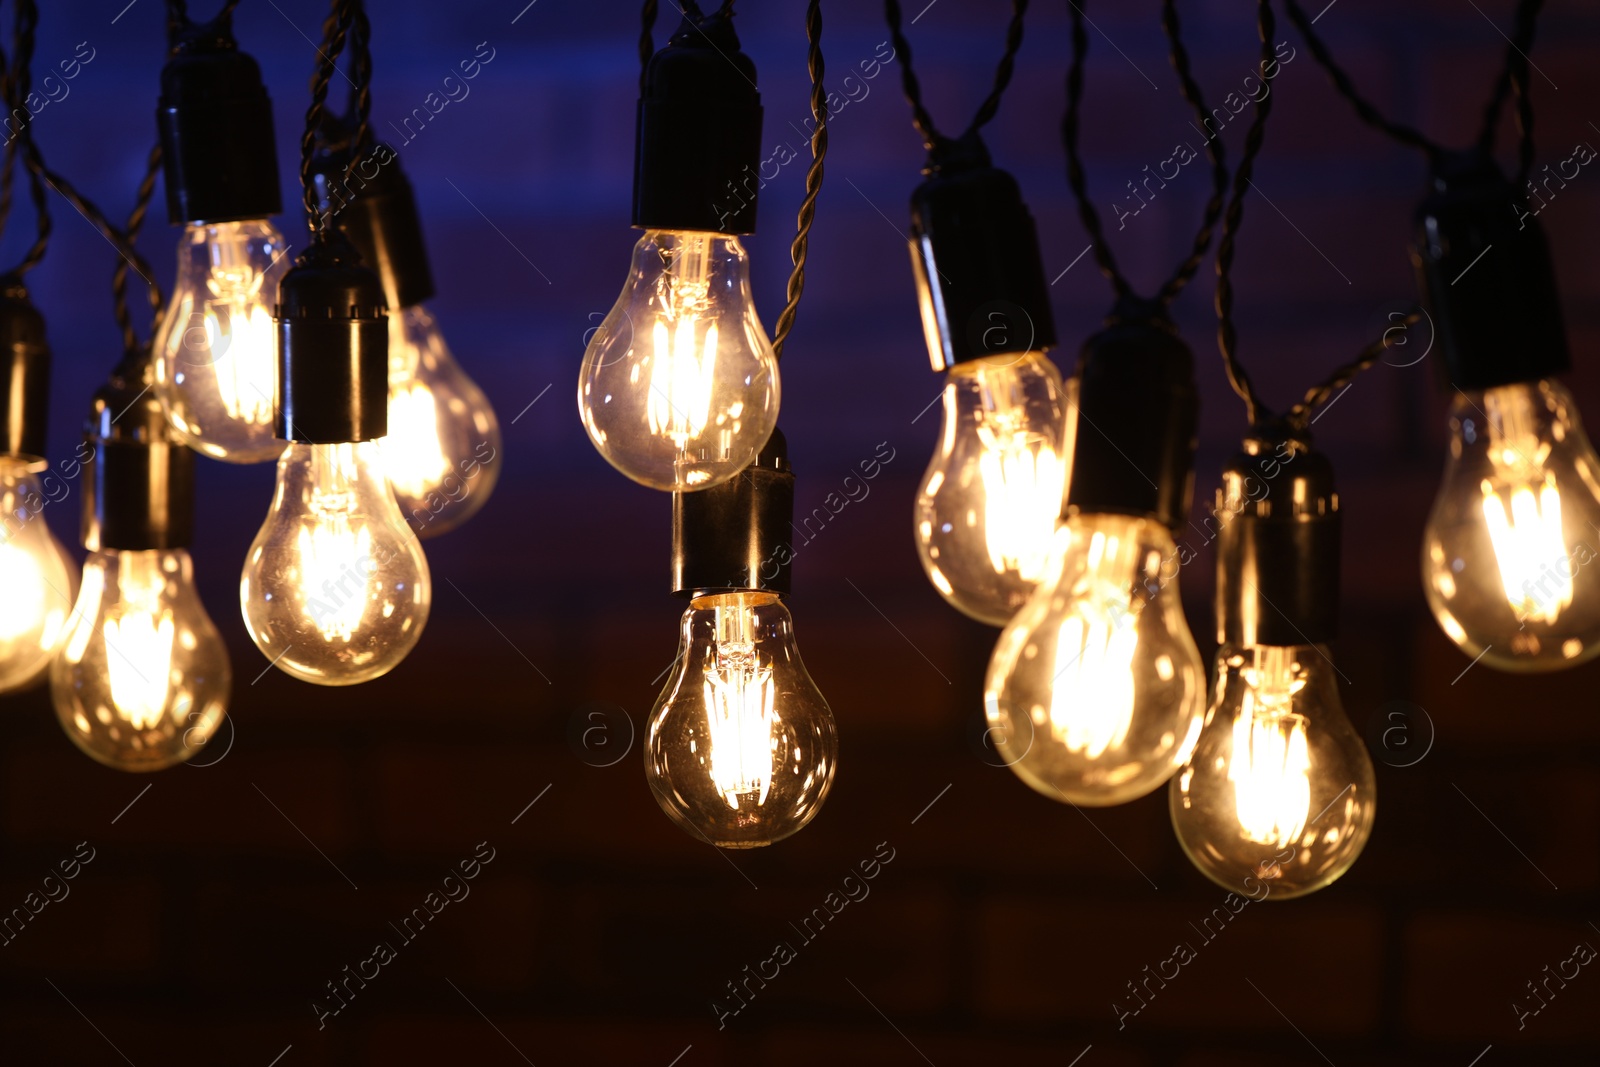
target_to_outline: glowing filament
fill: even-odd
[[[1236,814],[1243,834],[1251,841],[1280,848],[1298,840],[1305,830],[1310,808],[1310,761],[1305,717],[1293,711],[1293,695],[1305,686],[1305,678],[1296,676],[1291,650],[1264,646],[1258,650],[1256,667],[1244,671],[1246,686],[1239,713],[1233,725],[1233,743],[1227,778],[1234,786]]]
[[[1071,752],[1093,759],[1124,743],[1132,722],[1135,700],[1133,665],[1138,639],[1128,591],[1132,582],[1131,566],[1122,539],[1097,531],[1091,535],[1086,556],[1087,576],[1100,595],[1085,600],[1062,624],[1057,636],[1049,718],[1053,736]]]
[[[240,297],[225,301],[208,303],[204,318],[204,329],[222,404],[229,418],[263,426],[273,418],[276,366],[276,349],[273,322],[266,308],[256,299]]]
[[[781,722],[775,711],[776,690],[771,664],[762,665],[757,649],[756,619],[748,607],[730,606],[715,609],[716,640],[711,662],[705,666],[704,698],[707,711],[708,757],[713,784],[734,811],[752,800],[756,807],[765,802],[774,772],[773,755]]]
[[[1534,488],[1526,483],[1517,485],[1510,491],[1510,513],[1488,479],[1482,483],[1483,512],[1506,599],[1520,621],[1554,624],[1573,599],[1572,569],[1563,537],[1560,494],[1552,474],[1546,473],[1536,498]]]
[[[985,509],[985,536],[990,564],[997,573],[1016,572],[1025,582],[1041,579],[1064,490],[1064,467],[1052,448],[1023,433],[1013,433],[986,447],[979,460],[979,471],[983,485]]]
[[[414,381],[406,385],[391,388],[388,409],[388,436],[383,439],[382,453],[388,478],[399,493],[414,498],[421,497],[435,488],[451,470],[451,465],[444,453],[441,441],[437,403],[432,391],[420,382]]]
[[[307,610],[325,640],[349,642],[365,615],[367,574],[372,569],[370,532],[364,524],[352,526],[348,514],[333,512],[299,531],[297,545],[302,564],[302,588]]]
[[[0,587],[4,596],[4,604],[0,608],[0,642],[11,642],[38,631],[45,626],[48,605],[44,572],[32,554],[8,540],[0,540]]]
[[[158,612],[134,609],[105,621],[102,632],[110,651],[106,658],[112,702],[118,715],[134,730],[148,730],[159,725],[167,706],[170,686],[174,623],[171,611],[163,609]],[[128,598],[129,592],[124,581],[122,594]]]
[[[714,323],[706,328],[702,353],[696,343],[697,317],[685,314],[679,317],[670,331],[666,319],[657,319],[653,328],[654,357],[651,362],[647,415],[651,432],[671,438],[681,450],[688,440],[702,434],[709,419],[719,331]]]

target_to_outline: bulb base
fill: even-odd
[[[1129,298],[1118,303],[1102,331],[1087,339],[1078,362],[1078,404],[1069,413],[1069,430],[1074,436],[1072,467],[1062,516],[1084,513],[1128,514],[1154,519],[1175,532],[1185,524],[1193,486],[1193,461],[1197,443],[1199,403],[1193,376],[1193,355],[1163,310],[1150,303]]]
[[[81,541],[88,551],[137,551],[187,548],[193,540],[194,452],[173,439],[163,406],[153,390],[153,372],[147,359],[137,352],[128,356],[94,397],[84,436],[86,451]]]
[[[1215,520],[1218,525],[1216,610],[1219,643],[1239,646],[1320,644],[1336,637],[1340,582],[1340,513],[1332,466],[1324,456],[1311,450],[1308,439],[1262,429],[1244,441],[1243,450],[1225,466],[1216,499]]]
[[[363,263],[378,273],[390,308],[396,310],[421,304],[436,293],[413,189],[402,169],[393,146],[379,142],[351,168],[350,129],[335,130],[335,140],[313,156],[312,171],[323,207],[356,249]]]
[[[282,211],[271,103],[255,59],[239,51],[231,31],[231,16],[225,16],[187,30],[161,74],[161,93],[157,113],[169,218],[171,224],[228,222],[268,217]]]
[[[732,480],[704,490],[672,493],[673,534],[672,577],[674,594],[686,598],[743,591],[763,591],[786,595],[791,591],[790,564],[793,553],[790,543],[793,516],[794,476],[788,462],[786,440],[776,428],[755,460]]]
[[[20,278],[14,275],[0,278],[0,453],[42,462],[47,451],[50,357],[43,317],[33,305]]]
[[[755,232],[757,194],[763,183],[760,177],[762,111],[753,62],[741,52],[730,18],[712,14],[697,22],[687,17],[666,45],[649,60],[637,113],[633,222],[635,228],[745,235]]]
[[[1487,154],[1472,152],[1447,157],[1434,169],[1432,194],[1418,207],[1411,256],[1426,309],[1430,314],[1451,384],[1468,392],[1555,376],[1569,369],[1569,352],[1549,245],[1528,198],[1511,184]]]
[[[928,177],[912,194],[909,247],[931,364],[935,371],[944,371],[960,363],[989,356],[1044,350],[1057,343],[1035,223],[1013,177],[991,165],[982,141],[974,134],[952,143],[929,164]]]
[[[276,414],[276,434],[280,439],[313,444],[360,442],[387,435],[388,377],[388,329],[385,299],[377,274],[363,266],[350,242],[337,233],[331,241],[314,245],[283,278],[274,317],[278,332],[279,404]]]

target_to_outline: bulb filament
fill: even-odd
[[[710,774],[715,785],[731,809],[764,804],[773,776],[773,752],[781,722],[775,711],[775,686],[770,663],[763,665],[758,654],[754,613],[749,608],[732,606],[715,608],[716,643],[711,661],[705,667],[704,693],[707,716]]]
[[[1257,649],[1255,666],[1242,671],[1246,687],[1233,729],[1233,747],[1227,775],[1234,788],[1236,813],[1243,833],[1251,841],[1281,849],[1302,837],[1310,811],[1310,765],[1306,717],[1293,711],[1293,696],[1305,686],[1305,678],[1297,675],[1293,649],[1263,646]]]
[[[983,367],[978,374],[983,405],[976,428],[984,449],[978,461],[985,502],[984,530],[990,564],[997,573],[1015,572],[1023,581],[1036,582],[1042,577],[1064,491],[1065,467],[1049,440],[1024,428],[1026,412],[1017,395],[992,387],[992,376],[1002,388],[1014,382],[1008,370],[991,376]]]
[[[118,570],[119,605],[103,623],[102,635],[108,646],[107,665],[112,703],[118,716],[134,730],[149,730],[159,725],[165,713],[171,689],[172,657],[175,630],[173,612],[161,601],[166,584],[155,553],[123,553]]]
[[[1129,594],[1133,579],[1131,559],[1122,560],[1134,547],[1098,530],[1091,535],[1086,568],[1096,588],[1060,626],[1056,650],[1056,674],[1051,689],[1050,725],[1055,738],[1070,751],[1094,759],[1125,741],[1132,723],[1135,701],[1132,663],[1139,642]]]

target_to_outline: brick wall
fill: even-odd
[[[636,13],[624,4],[519,3],[374,3],[377,122],[405,113],[482,40],[497,51],[472,90],[401,151],[422,202],[447,337],[502,414],[506,469],[494,500],[471,525],[427,545],[437,585],[433,620],[413,656],[387,678],[347,690],[319,690],[270,671],[241,628],[233,583],[270,493],[271,472],[201,462],[200,589],[235,658],[231,746],[209,764],[138,779],[91,764],[62,737],[43,692],[0,699],[0,910],[17,906],[84,841],[95,858],[0,950],[0,1059],[9,1064],[370,1063],[797,1065],[818,1062],[1104,1065],[1584,1063],[1600,1045],[1600,975],[1541,985],[1581,941],[1600,945],[1600,666],[1528,680],[1469,666],[1426,615],[1416,549],[1442,464],[1445,420],[1432,364],[1372,370],[1316,426],[1339,470],[1346,517],[1342,696],[1359,730],[1402,700],[1427,710],[1433,746],[1414,766],[1379,765],[1381,815],[1365,856],[1335,887],[1293,904],[1251,905],[1209,937],[1197,932],[1223,896],[1187,864],[1170,832],[1164,792],[1120,808],[1082,812],[1042,799],[981,758],[979,692],[994,633],[947,610],[924,580],[909,538],[912,496],[937,432],[909,274],[900,235],[921,159],[891,64],[837,119],[803,307],[785,362],[785,420],[806,511],[885,440],[896,452],[881,478],[799,554],[792,607],[807,664],[833,706],[843,740],[835,794],[806,831],[772,850],[720,855],[669,825],[645,787],[637,739],[674,648],[678,610],[667,589],[668,502],[618,478],[590,449],[571,407],[583,334],[612,303],[627,257]],[[1283,405],[1381,329],[1386,312],[1414,295],[1404,244],[1424,178],[1419,160],[1355,123],[1285,19],[1278,34],[1299,50],[1275,83],[1276,116],[1249,200],[1237,267],[1241,352],[1270,402]],[[37,123],[50,162],[117,214],[126,209],[142,168],[160,49],[156,4],[46,5],[38,53],[44,62],[88,39],[97,58]],[[1447,139],[1469,138],[1500,56],[1510,3],[1339,1],[1317,24],[1380,106]],[[1077,225],[1057,140],[1068,39],[1064,4],[1034,14],[1014,84],[988,141],[1038,217],[1065,363],[1110,304]],[[1082,141],[1103,215],[1126,181],[1190,136],[1151,5],[1093,3],[1094,36]],[[58,199],[51,257],[30,280],[57,351],[52,451],[69,455],[88,395],[115,358],[107,246]],[[1541,165],[1600,135],[1600,10],[1555,0],[1534,53]],[[936,0],[910,29],[931,108],[946,128],[964,121],[986,90],[1003,31],[1001,4]],[[1546,210],[1577,366],[1568,382],[1591,417],[1600,418],[1600,274],[1592,258],[1600,179],[1587,173]],[[273,89],[287,202],[320,4],[243,4],[238,30]],[[806,115],[801,3],[742,13],[744,44],[761,69],[769,141]],[[1197,500],[1206,500],[1243,424],[1214,355],[1209,263],[1176,311],[1200,362],[1203,421]],[[1193,167],[1113,240],[1128,275],[1150,290],[1191,239],[1206,179]],[[1182,4],[1199,77],[1217,99],[1253,69],[1256,45],[1245,4]],[[765,323],[779,311],[804,163],[795,162],[763,194],[753,276]],[[886,38],[876,4],[827,3],[828,70],[841,76]],[[410,939],[395,929],[481,841],[495,852],[476,879]],[[894,852],[869,889],[808,939],[797,927],[882,842]],[[1191,628],[1209,646],[1212,561],[1207,553],[1182,576]],[[1197,955],[1165,986],[1141,984],[1180,941]],[[782,941],[796,952],[771,981],[750,978]],[[166,270],[174,235],[155,223],[144,245]],[[3,251],[19,255],[30,219],[19,203]],[[372,979],[352,978],[382,941],[395,952]],[[48,515],[72,545],[77,496]]]

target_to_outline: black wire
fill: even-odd
[[[1189,254],[1157,294],[1157,303],[1167,308],[1197,272],[1209,247],[1226,198],[1228,178],[1223,142],[1219,130],[1206,140],[1206,153],[1212,165],[1212,193],[1203,210],[1202,221]],[[1178,77],[1183,96],[1195,110],[1202,129],[1210,116],[1201,96],[1200,88],[1191,73],[1188,54],[1183,44],[1175,0],[1163,0],[1163,28],[1169,40],[1171,64]]]
[[[652,33],[658,10],[658,0],[644,0],[641,13],[642,26],[638,49],[641,66],[640,81],[640,93],[644,94],[649,63],[654,53]]]
[[[1067,162],[1068,181],[1078,207],[1080,221],[1090,237],[1096,262],[1103,275],[1110,281],[1119,301],[1132,296],[1132,288],[1120,271],[1104,234],[1099,214],[1089,194],[1086,175],[1078,149],[1079,115],[1083,90],[1083,74],[1088,46],[1088,39],[1084,15],[1078,3],[1072,3],[1072,51],[1066,83],[1067,103],[1061,126],[1061,134]]]
[[[1262,423],[1263,410],[1247,371],[1237,356],[1237,331],[1232,317],[1234,298],[1231,272],[1238,230],[1242,222],[1244,199],[1250,187],[1254,164],[1264,142],[1265,127],[1274,94],[1268,93],[1254,102],[1252,120],[1233,180],[1232,194],[1226,210],[1216,256],[1217,285],[1214,305],[1218,316],[1218,345],[1230,384],[1245,404],[1248,421],[1254,428]],[[1269,0],[1259,0],[1257,22],[1261,42],[1260,75],[1266,80],[1266,71],[1275,58],[1273,41],[1275,20]]]
[[[1293,432],[1304,434],[1309,429],[1312,412],[1345,388],[1360,373],[1374,365],[1389,348],[1406,343],[1404,339],[1410,328],[1422,320],[1424,315],[1415,311],[1386,331],[1381,339],[1368,345],[1356,359],[1340,367],[1325,381],[1307,391],[1304,398],[1286,413],[1284,421]]]
[[[815,128],[811,138],[813,161],[806,175],[805,195],[798,213],[797,234],[790,248],[794,266],[787,286],[787,304],[778,318],[772,344],[775,355],[780,358],[787,337],[793,327],[804,286],[809,234],[814,220],[816,202],[823,182],[824,162],[828,145],[826,92],[824,86],[825,63],[821,47],[822,20],[819,0],[809,0],[807,10],[808,68],[812,84],[811,107]]]
[[[31,92],[31,61],[35,46],[38,11],[36,0],[19,0],[15,28],[16,48],[12,65],[7,70],[5,80],[7,107],[11,116],[20,111],[29,118],[8,143],[4,161],[4,208],[0,210],[0,229],[8,215],[12,200],[14,165],[19,152],[25,157],[33,144],[33,121],[24,104]],[[35,241],[20,263],[11,273],[18,278],[35,268],[44,258],[52,228],[47,192],[41,177],[30,169],[29,176],[31,198],[35,211],[37,228]]]
[[[914,126],[923,139],[925,148],[934,154],[952,141],[939,132],[922,100],[920,82],[913,70],[911,48],[902,28],[902,13],[898,0],[885,0],[885,14],[895,51],[900,63],[903,92],[912,110]],[[1004,93],[1013,75],[1015,59],[1023,41],[1024,17],[1029,5],[1027,0],[1013,0],[1011,18],[1008,25],[1005,48],[997,68],[992,88],[966,129],[964,136],[973,135],[994,118]]]
[[[320,133],[330,83],[354,21],[353,0],[332,0],[330,12],[323,24],[323,44],[319,51],[319,60],[311,82],[311,101],[306,113],[306,124],[301,143],[301,162],[300,175],[303,192],[303,203],[314,243],[322,244],[331,236],[333,225],[331,213],[325,214],[319,210],[313,174],[313,160]]]
[[[149,207],[157,177],[161,169],[162,149],[159,140],[149,153],[145,175],[138,190],[135,203],[123,231],[123,235],[130,248],[134,244]],[[123,337],[124,351],[130,353],[141,350],[144,346],[138,341],[127,305],[126,293],[129,259],[120,258],[113,273],[114,313]],[[162,309],[157,302],[155,312],[158,320]]]
[[[1489,100],[1485,107],[1478,143],[1479,151],[1486,153],[1492,151],[1502,109],[1516,87],[1520,102],[1526,99],[1525,84],[1528,67],[1527,53],[1532,49],[1538,13],[1543,5],[1543,0],[1519,0],[1516,10],[1512,36],[1508,40],[1504,66]],[[1525,138],[1531,123],[1522,122]]]

